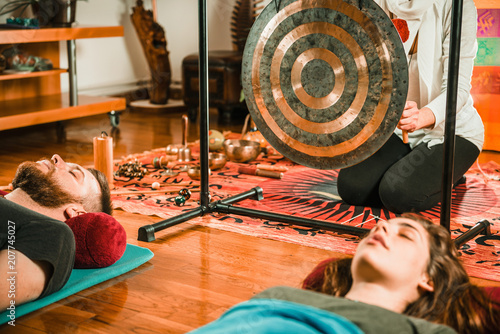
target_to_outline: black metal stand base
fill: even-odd
[[[202,206],[187,212],[151,225],[145,225],[139,228],[138,233],[138,241],[151,242],[155,240],[155,233],[168,228],[198,217],[213,213],[232,214],[257,218],[266,219],[271,221],[287,223],[294,225],[335,232],[341,234],[346,234],[358,236],[362,236],[369,232],[369,229],[350,226],[341,224],[295,216],[233,206],[233,204],[246,199],[252,199],[259,200],[263,199],[262,189],[258,186],[248,191],[228,198],[224,200],[213,202],[206,207]],[[464,244],[479,234],[487,235],[491,235],[490,223],[486,220],[482,220],[453,241],[458,249]]]
[[[138,235],[138,240],[143,241],[150,242],[155,240],[155,232],[180,224],[193,218],[202,216],[206,214],[213,213],[233,214],[258,218],[267,219],[272,221],[288,223],[299,226],[315,228],[345,234],[361,236],[369,232],[369,229],[362,228],[300,217],[295,216],[239,207],[234,206],[231,204],[247,199],[252,198],[260,201],[263,197],[261,187],[255,187],[248,191],[223,200],[210,203],[206,208],[202,206],[178,216],[161,221],[152,225],[146,225],[139,228]]]
[[[455,245],[458,249],[464,244],[475,237],[476,236],[480,234],[488,236],[491,235],[491,231],[490,224],[487,220],[481,220],[480,222],[476,223],[477,224],[468,230],[470,231],[465,232],[454,240]]]

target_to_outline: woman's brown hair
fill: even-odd
[[[483,289],[472,284],[459,258],[458,252],[447,230],[441,226],[433,223],[422,215],[411,213],[406,213],[401,216],[420,223],[427,230],[429,237],[429,249],[430,257],[427,270],[435,291],[422,293],[419,299],[409,305],[403,313],[407,315],[450,326],[460,333],[497,333],[500,326],[500,303],[492,300],[486,295]],[[352,284],[351,267],[352,260],[348,258],[334,261],[323,262],[322,276],[317,274],[314,280],[310,277],[304,281],[303,288],[325,293],[336,296],[344,296],[349,290]]]

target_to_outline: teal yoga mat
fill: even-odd
[[[15,319],[65,298],[71,295],[95,285],[125,273],[137,267],[151,259],[154,255],[149,249],[129,244],[128,243],[126,249],[120,260],[108,267],[97,269],[73,269],[68,281],[62,289],[41,299],[37,300],[15,307],[15,310],[8,310],[0,314],[0,324],[6,323],[12,320],[12,315],[15,316]]]

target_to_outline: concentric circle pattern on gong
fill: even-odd
[[[372,0],[298,0],[283,0],[277,10],[275,1],[271,1],[256,20],[249,34],[243,56],[242,79],[245,98],[254,122],[269,143],[282,154],[297,163],[314,168],[325,169],[345,168],[364,160],[381,147],[394,131],[403,111],[408,89],[408,74],[406,57],[401,40],[390,19]]]

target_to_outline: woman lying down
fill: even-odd
[[[214,333],[365,333],[496,333],[500,327],[500,305],[488,299],[481,289],[471,284],[447,230],[416,214],[405,214],[400,217],[378,223],[360,243],[353,258],[328,263],[318,286],[304,286],[318,291],[310,291],[284,287],[277,287],[266,290],[248,301],[238,304],[230,309],[217,320],[192,332],[197,334]]]

